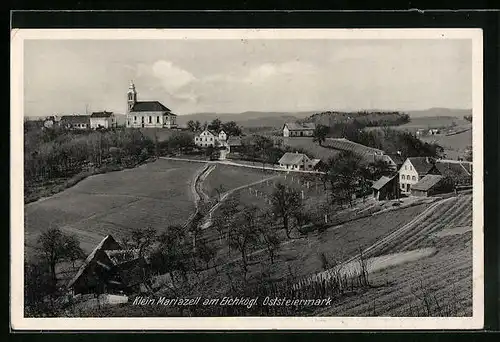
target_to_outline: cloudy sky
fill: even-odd
[[[87,104],[90,111],[105,110],[124,113],[126,109],[126,94],[130,80],[135,82],[139,100],[158,100],[178,114],[201,112],[286,111],[380,109],[410,110],[435,107],[472,108],[472,55],[471,40],[254,40],[29,40],[25,42],[24,59],[25,115],[40,116],[54,114],[84,113]]]

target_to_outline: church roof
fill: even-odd
[[[171,110],[162,104],[158,101],[139,101],[135,103],[130,111],[133,112],[143,112],[147,111],[148,112],[152,111],[161,112],[170,112]],[[176,114],[171,114],[174,115]]]

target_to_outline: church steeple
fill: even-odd
[[[133,81],[130,81],[129,90],[128,88],[127,97],[127,112],[130,112],[134,105],[137,101],[137,93],[135,89],[135,85],[134,85]]]

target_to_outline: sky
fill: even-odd
[[[234,113],[247,111],[292,112],[301,111],[390,109],[395,110],[415,110],[436,107],[472,109],[472,40],[435,39],[431,40],[338,40],[334,39],[294,40],[277,39],[223,40],[164,39],[160,40],[26,40],[24,47],[24,111],[27,116],[63,115],[106,110],[124,114],[126,110],[126,95],[131,79],[135,84],[139,101],[158,100],[178,115],[203,112]]]

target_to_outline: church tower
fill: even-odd
[[[127,113],[129,113],[137,101],[137,93],[135,89],[135,85],[134,84],[131,80],[127,94]]]

